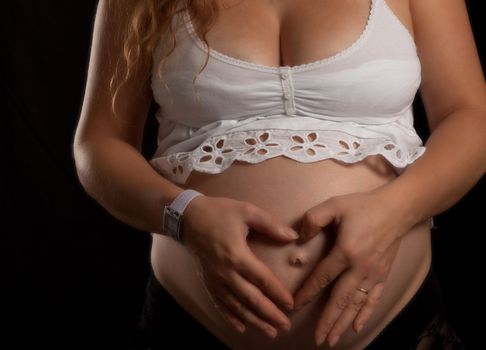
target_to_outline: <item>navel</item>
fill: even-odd
[[[289,265],[295,267],[302,267],[304,263],[304,259],[302,255],[300,254],[291,254],[288,261],[289,261]]]

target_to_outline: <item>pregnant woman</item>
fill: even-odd
[[[141,323],[149,349],[195,346],[242,349],[400,349],[463,348],[442,313],[440,294],[431,265],[431,217],[451,207],[476,184],[486,170],[486,87],[463,0],[235,0],[231,1],[101,0],[97,10],[85,98],[74,142],[74,152],[79,178],[87,192],[117,218],[152,235],[151,259],[152,273]],[[148,161],[141,154],[143,131],[152,97],[158,103],[158,149]],[[424,102],[431,135],[425,146],[414,129],[412,103],[418,90]]]

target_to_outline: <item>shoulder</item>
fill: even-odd
[[[131,68],[133,72],[128,79],[123,80],[128,67],[122,64],[127,56],[127,50],[125,34],[132,20],[134,12],[142,2],[134,0],[100,0],[97,6],[94,23],[85,91],[78,126],[75,137],[75,144],[80,144],[89,139],[101,137],[112,137],[126,141],[140,149],[144,126],[152,97],[150,82],[147,78],[150,67],[144,67],[140,69]],[[114,87],[118,87],[116,98]],[[116,115],[114,109],[118,112]]]
[[[422,82],[420,90],[430,127],[434,129],[446,116],[459,109],[466,108],[476,108],[485,109],[486,93],[484,77],[465,2],[464,0],[409,0],[417,49],[422,67]]]

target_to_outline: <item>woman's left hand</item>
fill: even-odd
[[[334,224],[335,242],[330,252],[316,267],[305,281],[294,297],[295,311],[306,304],[339,276],[334,285],[328,300],[317,324],[315,335],[317,345],[322,344],[326,338],[331,345],[335,344],[341,335],[354,320],[354,328],[357,333],[372,313],[381,296],[385,281],[397,253],[401,238],[412,227],[402,206],[382,193],[378,189],[373,191],[352,193],[333,197],[308,210],[304,216],[298,242],[305,242],[322,232],[322,228],[330,224]]]

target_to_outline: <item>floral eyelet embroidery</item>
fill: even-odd
[[[383,146],[387,151],[390,151],[395,150],[396,146],[393,144],[389,143]],[[401,150],[399,149],[398,148],[395,152],[397,158],[401,159]],[[414,151],[416,152],[412,155],[415,156],[417,151]]]
[[[345,141],[343,140],[339,140],[338,143],[341,147],[342,148],[346,150],[338,153],[338,155],[344,155],[353,154],[354,156],[358,156],[362,154],[361,152],[357,152],[353,151],[356,150],[362,145],[358,142],[354,141],[351,143],[352,147]]]
[[[203,144],[200,148],[204,153],[208,153],[199,158],[199,162],[203,163],[204,162],[209,162],[212,158],[216,164],[221,165],[224,158],[224,154],[234,152],[234,148],[225,148],[225,138],[221,138],[215,142],[214,146],[210,144]]]
[[[301,135],[295,135],[295,134],[290,137],[294,144],[294,146],[290,147],[290,150],[294,152],[304,150],[305,153],[310,156],[315,156],[318,152],[316,148],[327,148],[324,144],[317,142],[318,137],[319,137],[317,132],[311,132],[306,134],[304,139]]]
[[[340,138],[336,139],[337,130],[294,130],[289,136],[289,129],[267,129],[263,130],[248,130],[209,137],[198,147],[192,151],[186,152],[180,152],[157,158],[150,162],[158,167],[163,175],[177,183],[184,183],[193,169],[212,174],[221,172],[230,166],[234,160],[239,160],[254,164],[269,158],[282,155],[297,161],[306,162],[310,159],[314,161],[330,158],[340,159],[348,163],[355,162],[363,159],[370,154],[381,154],[397,168],[403,168],[424,153],[425,147],[415,146],[405,153],[406,148],[386,138],[353,138],[347,133],[342,133]],[[326,143],[320,142],[326,139]]]
[[[184,167],[182,164],[188,160],[191,156],[190,152],[183,152],[179,153],[170,155],[168,159],[171,166],[170,172],[174,175],[177,176],[184,174]],[[167,174],[169,170],[165,169],[164,169],[163,173]]]
[[[269,140],[270,136],[269,132],[264,132],[255,137],[250,137],[244,139],[245,144],[251,146],[244,153],[245,155],[253,153],[260,155],[264,155],[270,152],[267,147],[276,147],[281,145],[279,143],[271,142],[266,142]]]

